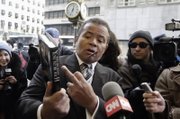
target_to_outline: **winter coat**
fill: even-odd
[[[127,61],[119,68],[118,72],[123,78],[122,83],[121,81],[122,88],[125,94],[125,96],[129,101],[131,105],[134,112],[133,114],[128,117],[128,119],[150,119],[151,117],[151,116],[146,110],[144,106],[142,94],[144,93],[144,90],[141,89],[140,84],[143,82],[148,82],[153,90],[159,73],[159,65],[154,62],[152,58],[150,59],[148,63],[143,63],[142,61],[138,61],[129,57],[125,60]],[[139,66],[134,68],[135,64]]]
[[[34,74],[40,63],[40,55],[38,49],[34,47],[30,47],[29,51],[28,52],[30,59],[28,63],[27,70],[26,68],[27,72],[27,77],[30,81],[31,80]]]
[[[26,77],[25,72],[20,69],[21,63],[19,56],[15,53],[12,52],[12,57],[10,62],[7,67],[8,68],[10,68],[12,70],[11,75],[12,75],[16,78],[17,82],[16,84],[12,85],[9,84],[8,86],[12,87],[11,88],[10,90],[1,90],[0,93],[0,113],[4,113],[5,117],[5,119],[16,119],[15,115],[16,113],[15,114],[16,108],[16,103],[21,94],[27,86],[27,81]]]
[[[166,110],[160,115],[163,116],[161,119],[180,119],[180,64],[174,67],[168,68],[164,70],[163,71],[159,77],[155,86],[155,90],[159,91],[161,94],[165,99],[167,104],[166,106]],[[156,119],[157,119],[161,117],[156,117]]]

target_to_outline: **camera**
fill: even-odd
[[[2,72],[0,76],[0,79],[4,79],[9,76],[10,76],[12,72],[11,68],[7,68],[3,70],[2,71]],[[12,88],[10,84],[8,83],[10,82],[5,82],[4,86],[3,91],[8,94],[9,93],[12,91]]]
[[[154,56],[153,54],[155,60],[160,62],[161,63],[162,63],[165,68],[172,66],[175,66],[179,61],[177,60],[178,54],[180,57],[180,38],[170,37],[162,36],[164,37],[159,38],[159,41],[155,42],[153,52]],[[180,21],[172,19],[172,23],[169,23],[165,24],[165,30],[176,31],[180,30]]]

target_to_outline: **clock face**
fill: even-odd
[[[73,1],[69,3],[68,3],[65,9],[65,13],[68,18],[75,18],[79,15],[81,8],[79,4],[77,2]]]
[[[82,3],[81,6],[81,15],[82,19],[85,19],[87,16],[87,7],[85,3]]]

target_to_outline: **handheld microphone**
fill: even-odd
[[[133,66],[131,67],[133,72],[135,75],[138,81],[140,81],[140,77],[142,69],[140,65],[138,64],[133,64],[135,65],[131,65]]]
[[[132,69],[135,75],[140,75],[140,74],[142,70],[141,66],[138,64],[134,64],[133,66],[132,64]]]
[[[118,117],[123,117],[133,112],[133,111],[128,100],[125,97],[124,99],[124,94],[120,86],[115,82],[111,81],[107,83],[102,87],[102,91],[103,99],[104,97],[105,101],[107,101],[104,106],[105,108],[105,112],[106,110],[107,117],[113,117],[120,114],[121,115],[123,115]]]

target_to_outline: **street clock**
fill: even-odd
[[[84,2],[72,1],[68,3],[65,8],[65,14],[68,19],[73,22],[77,22],[79,20],[84,20],[87,16],[87,7],[85,3]]]

